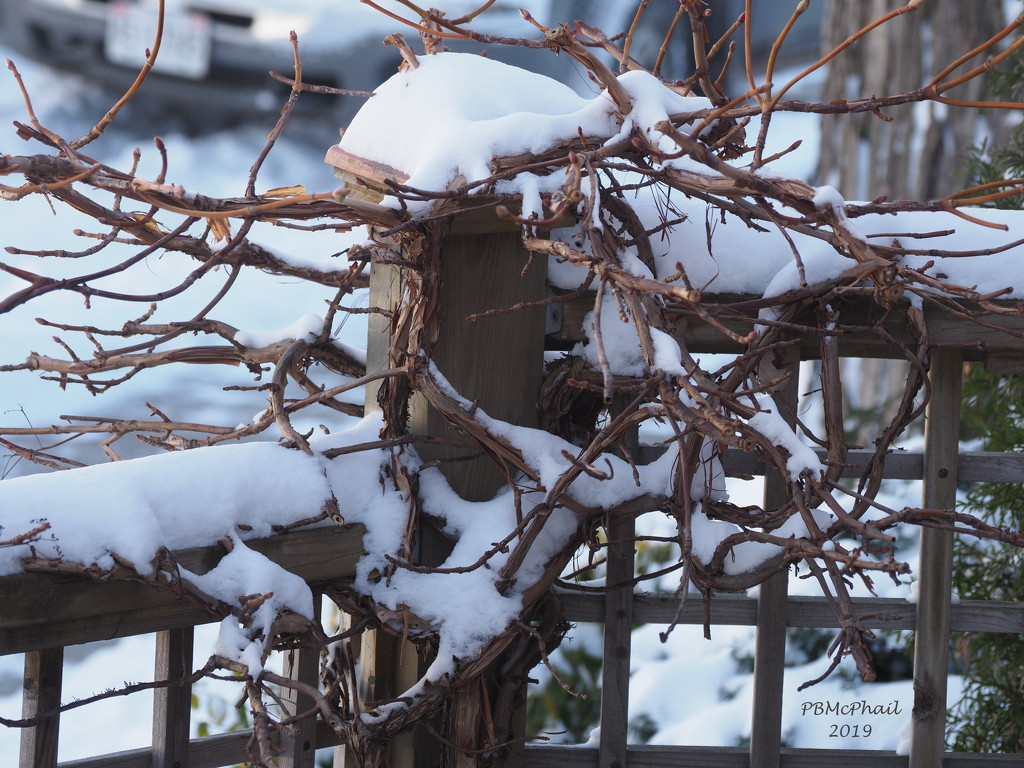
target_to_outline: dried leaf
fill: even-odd
[[[229,224],[226,219],[212,217],[207,219],[215,239],[218,243],[230,239],[231,233]]]
[[[306,188],[302,185],[292,185],[294,186],[280,187],[272,189],[265,192],[263,197],[268,198],[285,198],[301,196],[306,194]]]

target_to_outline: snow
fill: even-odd
[[[591,462],[605,477],[596,477],[581,471],[568,486],[568,495],[577,502],[586,506],[608,509],[645,493],[654,495],[671,493],[673,467],[677,454],[677,447],[674,443],[663,455],[649,465],[635,467],[640,479],[634,480],[632,466],[622,458],[611,453],[601,453]],[[580,453],[579,447],[557,436],[542,430],[515,425],[495,419],[478,406],[460,398],[435,364],[431,363],[431,371],[443,390],[457,399],[467,409],[472,408],[479,423],[494,434],[506,440],[521,453],[524,461],[536,474],[543,490],[551,490]]]
[[[603,134],[614,129],[614,114],[577,95],[571,88],[549,78],[471,54],[447,53],[421,58],[418,69],[399,72],[381,85],[352,121],[339,144],[342,149],[364,159],[384,163],[409,175],[408,186],[429,189],[443,189],[460,174],[468,181],[487,178],[491,173],[487,163],[491,157],[544,150],[584,125]],[[404,115],[417,114],[416,131],[410,131]]]
[[[215,567],[205,574],[197,575],[182,568],[181,575],[203,592],[230,605],[235,605],[241,596],[266,593],[269,584],[274,586],[272,596],[260,605],[253,614],[250,632],[242,632],[235,616],[228,616],[221,622],[221,630],[214,652],[245,665],[252,676],[257,676],[263,668],[265,645],[278,611],[288,610],[308,619],[313,619],[313,595],[303,579],[282,569],[265,556],[247,547],[237,535],[231,535],[232,549]]]
[[[654,360],[656,368],[669,375],[687,376],[687,372],[681,363],[681,350],[677,341],[666,332],[652,328],[651,333],[655,359]]]
[[[149,574],[158,549],[210,545],[229,537],[234,547],[210,573],[181,575],[227,603],[247,594],[274,592],[244,632],[231,616],[222,623],[213,649],[247,665],[255,675],[263,665],[265,635],[277,609],[312,615],[312,600],[307,586],[244,545],[247,539],[271,534],[271,526],[302,520],[335,496],[346,519],[368,528],[354,586],[400,615],[405,609],[438,629],[441,649],[426,679],[435,683],[456,672],[454,659],[471,657],[518,616],[523,591],[539,577],[542,564],[567,541],[579,521],[568,509],[555,509],[512,590],[500,591],[496,579],[507,554],[499,551],[483,566],[469,569],[494,543],[495,531],[511,531],[516,520],[515,498],[507,491],[484,503],[459,500],[436,469],[420,473],[425,511],[441,518],[458,543],[442,567],[467,571],[456,573],[420,573],[400,568],[380,579],[404,534],[408,503],[380,470],[391,457],[383,451],[367,451],[325,460],[323,450],[376,439],[379,415],[312,441],[313,457],[267,442],[199,449],[51,474],[7,479],[0,486],[4,531],[25,531],[43,516],[52,528],[34,546],[37,554],[109,568],[115,554]],[[637,128],[665,147],[655,126],[670,113],[701,109],[708,102],[673,95],[641,72],[620,77],[633,108],[623,117],[604,93],[589,99],[554,81],[480,57],[451,53],[421,58],[418,69],[397,73],[377,90],[345,134],[340,146],[353,154],[401,169],[412,187],[443,189],[460,177],[469,181],[488,178],[491,158],[541,150],[582,133],[612,142]],[[732,630],[734,640],[699,654],[640,651],[631,689],[636,712],[648,712],[660,724],[654,743],[730,743],[744,736],[753,692],[748,678],[735,675],[734,651],[748,630]],[[671,203],[688,217],[656,246],[656,275],[663,277],[684,266],[694,287],[712,291],[779,295],[800,285],[790,245],[778,232],[756,233],[730,214],[709,222],[706,203],[674,194]],[[859,217],[851,226],[867,241],[931,249],[998,248],[1013,237],[942,212]],[[174,137],[167,143],[178,172],[208,194],[237,192],[241,153],[234,138],[221,136],[198,142]],[[248,326],[281,330],[240,330],[235,340],[253,347],[318,335],[323,318],[304,309],[325,297],[320,293],[236,310]],[[952,280],[983,292],[1000,289],[1020,272],[1006,269],[1023,255],[1020,249],[969,260],[908,253],[902,263]],[[579,449],[546,433],[500,422],[477,410],[481,422],[518,448],[548,491]],[[568,491],[581,504],[607,507],[639,493],[629,465],[617,456],[601,456],[594,464],[612,477],[604,481],[581,472]],[[722,539],[740,528],[706,517],[700,500],[726,497],[719,463],[709,454],[707,475],[694,479],[694,554],[707,562]],[[615,297],[607,294],[601,316],[604,350],[615,373],[642,377],[646,370],[633,323],[621,321]],[[790,477],[821,473],[821,463],[766,399],[748,423],[787,452]],[[40,227],[54,228],[38,200],[0,209],[7,241],[35,245]],[[795,235],[807,278],[812,284],[827,280],[853,264],[817,239]],[[540,195],[557,187],[561,178],[526,175],[501,189],[525,194],[524,212],[541,214]],[[641,487],[648,493],[668,492],[672,484],[673,449],[639,472]],[[668,375],[685,375],[675,340],[655,330],[655,365]],[[730,692],[719,705],[693,714],[679,693],[716,683]],[[747,543],[734,551],[726,572],[742,573],[778,550]],[[786,706],[791,743],[859,747],[826,740]],[[45,337],[18,312],[18,327],[0,341],[18,352]],[[192,266],[154,257],[144,283],[158,285]],[[16,572],[28,547],[0,548],[0,575]],[[786,691],[820,672],[820,661],[787,670]],[[647,223],[662,211],[657,189],[635,204]],[[289,263],[337,270],[337,258],[318,259],[305,249]],[[842,206],[838,191],[823,186],[813,198],[818,207]],[[36,396],[33,384],[4,397],[5,411]],[[1018,228],[1019,213],[985,210],[981,217]],[[135,274],[113,278],[107,287],[146,291]],[[871,695],[907,701],[908,684],[894,684]],[[307,164],[287,172],[326,181],[327,170]],[[50,402],[34,400],[30,407],[33,419],[50,421]],[[796,517],[777,532],[780,537],[808,535]],[[906,233],[951,230],[919,245]],[[543,499],[539,492],[521,497],[524,515]],[[849,698],[835,682],[813,695]],[[2,276],[0,287],[6,293],[21,285],[14,277]],[[594,336],[579,351],[596,364]],[[56,315],[57,300],[31,308]],[[415,132],[397,115],[417,114]],[[224,170],[208,166],[212,153],[219,153]],[[563,264],[558,271],[577,275],[581,270]],[[1024,285],[1015,285],[1011,296],[1024,297]],[[168,379],[154,379],[153,387],[168,388]],[[869,238],[880,233],[897,233],[882,241]],[[418,469],[413,453],[401,459]],[[260,237],[283,237],[269,228]],[[886,731],[885,745],[898,738]]]
[[[592,463],[605,477],[599,478],[581,471],[569,486],[569,495],[578,502],[590,507],[609,508],[640,495],[639,489],[651,494],[666,494],[670,492],[676,450],[674,445],[654,463],[636,468],[639,474],[639,481],[634,480],[631,466],[623,459],[613,454],[600,454]],[[566,454],[575,458],[581,452],[578,447],[556,436],[539,430],[513,425],[495,420],[477,410],[481,423],[519,449],[529,467],[537,473],[544,488],[551,489],[565,471],[570,469],[572,461]]]
[[[606,289],[602,299],[600,315],[600,326],[601,345],[598,344],[595,333],[596,310],[592,310],[586,314],[582,324],[589,343],[579,343],[573,350],[573,354],[583,357],[600,371],[602,353],[607,359],[611,373],[625,376],[642,377],[647,370],[635,324],[631,319],[621,317],[617,297],[610,289]]]
[[[698,470],[692,479],[691,488],[691,500],[698,501],[703,498],[707,498],[717,501],[729,501],[729,495],[726,484],[727,480],[720,458],[717,453],[714,441],[706,437],[702,442],[698,466]]]
[[[242,633],[231,616],[223,622],[215,651],[248,665],[253,675],[262,669],[263,643],[276,613],[286,609],[311,618],[313,598],[304,582],[244,545],[244,539],[272,535],[271,524],[286,525],[307,518],[334,496],[347,522],[366,525],[365,556],[358,563],[355,586],[396,611],[406,608],[440,630],[440,651],[427,679],[435,682],[455,672],[454,660],[473,656],[520,613],[522,592],[540,577],[547,559],[564,546],[578,524],[573,514],[563,509],[554,511],[510,594],[502,595],[497,588],[498,573],[507,553],[500,554],[486,566],[463,573],[419,573],[400,569],[387,579],[378,578],[389,567],[385,555],[398,556],[408,513],[406,501],[380,473],[387,452],[370,450],[344,454],[328,461],[319,456],[323,450],[375,440],[382,426],[380,413],[371,413],[350,429],[311,441],[314,457],[270,443],[219,446],[90,467],[54,474],[28,476],[0,482],[0,502],[6,531],[29,530],[43,509],[50,528],[39,543],[0,549],[0,575],[19,571],[21,559],[31,554],[111,568],[114,553],[147,575],[159,550],[212,545],[228,536],[234,545],[213,570],[200,576],[181,569],[181,576],[212,596],[234,605],[240,595],[273,593],[254,614],[252,627]],[[515,496],[508,490],[489,502],[452,504],[454,496],[439,473],[424,472],[424,509],[447,519],[448,529],[461,535],[444,568],[463,568],[474,563],[499,531],[513,530],[516,519]],[[547,439],[547,455],[568,444],[536,430],[524,430],[530,440]],[[618,458],[621,477],[629,476],[628,467]],[[586,498],[604,498],[593,489]],[[557,468],[545,474],[555,479],[560,472]],[[523,513],[533,508],[527,495]]]
[[[323,318],[313,313],[307,313],[285,328],[275,331],[238,331],[234,337],[235,341],[245,346],[255,348],[270,346],[279,342],[304,339],[308,341],[315,341],[323,326]]]
[[[763,409],[748,419],[748,424],[777,446],[782,447],[789,455],[787,462],[787,470],[791,480],[795,481],[805,472],[816,478],[820,476],[824,469],[816,454],[811,447],[803,443],[782,417],[776,404],[770,396],[765,396],[759,399],[759,406]]]
[[[338,145],[342,150],[366,160],[382,163],[409,176],[405,183],[412,188],[442,190],[457,180],[461,183],[484,180],[491,176],[490,159],[542,151],[578,135],[598,137],[609,143],[629,134],[634,126],[654,136],[655,124],[668,118],[669,113],[699,110],[711,104],[706,98],[682,97],[662,87],[650,74],[633,71],[618,78],[633,102],[633,110],[624,118],[606,93],[587,100],[567,86],[547,77],[480,56],[450,52],[420,58],[418,67],[399,72],[381,85],[352,121]],[[535,199],[538,177],[530,175],[524,181],[528,197]],[[415,211],[429,210],[429,200],[409,206]],[[410,132],[406,115],[417,115],[416,130]],[[397,206],[399,201],[389,196],[384,203]]]
[[[845,204],[845,200],[836,188],[830,185],[826,185],[817,188],[812,201],[817,208],[824,209],[841,210]]]
[[[57,474],[39,474],[0,482],[0,499],[5,533],[30,530],[34,520],[45,518],[51,527],[42,540],[31,546],[39,557],[61,557],[67,561],[111,567],[113,552],[145,574],[151,571],[150,562],[161,546],[174,549],[213,544],[245,525],[245,539],[270,536],[273,526],[307,518],[331,496],[322,465],[298,451],[286,449],[272,442],[210,447],[82,468]],[[20,571],[20,560],[28,554],[29,544],[0,549],[0,575]],[[355,433],[360,439],[369,433],[357,429]]]

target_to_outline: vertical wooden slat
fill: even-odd
[[[282,737],[282,754],[277,764],[282,768],[313,768],[315,761],[316,742],[315,737],[317,719],[315,715],[304,718],[293,725],[294,735],[290,738]],[[319,652],[310,646],[286,651],[284,661],[284,674],[288,677],[313,686],[317,685],[319,673]],[[312,697],[297,691],[286,689],[283,693],[283,699],[288,705],[289,715],[301,714],[312,709],[315,703]]]
[[[758,593],[750,753],[750,768],[779,768],[780,762],[786,632],[786,605],[789,573],[784,571],[771,577],[760,585]],[[782,369],[791,374],[781,390],[774,394],[774,399],[787,422],[792,425],[795,421],[798,392],[798,358],[790,352]],[[769,472],[765,478],[765,509],[777,508],[789,498],[788,479],[777,472]]]
[[[635,555],[635,520],[630,518],[610,525],[607,532],[608,542],[606,567],[609,589],[605,595],[605,614],[601,706],[600,749],[598,759],[598,768],[627,768],[628,707],[631,640],[633,608],[633,582]]]
[[[191,686],[182,685],[156,689],[154,693],[153,711],[152,768],[187,768],[190,731],[191,701]],[[155,680],[180,681],[191,675],[193,661],[194,627],[161,631],[156,635]]]
[[[27,652],[25,656],[22,718],[30,718],[59,706],[61,697],[63,660],[63,647],[39,651]],[[19,768],[54,768],[57,764],[59,725],[59,714],[47,718],[37,725],[23,730],[21,736]]]
[[[282,753],[278,761],[278,768],[314,768],[315,764],[317,717],[314,713],[291,726],[291,735],[282,735]],[[284,652],[284,676],[315,688],[319,686],[320,653],[319,648],[309,644]],[[282,692],[282,698],[287,710],[282,716],[295,716],[308,712],[315,707],[314,698],[304,693],[286,687]],[[323,596],[315,595],[315,618],[319,620]]]
[[[944,748],[949,638],[953,533],[924,527],[921,533],[914,667],[914,699],[909,768],[924,768],[941,765]],[[932,351],[930,374],[931,393],[926,422],[923,500],[924,508],[951,509],[955,508],[958,471],[958,449],[963,357],[960,351],[936,349]]]
[[[369,298],[369,306],[391,313],[401,299],[402,270],[395,265],[372,263],[370,269]],[[367,339],[367,373],[374,373],[392,366],[392,362],[389,355],[390,345],[390,331],[392,320],[391,316],[377,312],[371,312],[367,317],[368,330]],[[364,408],[367,413],[380,410],[377,398],[383,382],[375,381],[369,383],[365,388]]]
[[[600,730],[598,762],[600,768],[626,768],[629,718],[629,687],[634,600],[635,546],[635,518],[631,517],[625,520],[612,521],[607,525],[606,580],[608,587],[604,597],[604,623]],[[630,456],[639,456],[639,434],[634,428],[622,437],[623,445]],[[620,413],[629,405],[627,399],[619,397],[612,410],[614,415]]]
[[[788,572],[784,571],[771,577],[760,585],[758,595],[752,718],[750,748],[750,768],[777,768],[780,764],[781,734],[784,675],[786,602],[788,585]]]

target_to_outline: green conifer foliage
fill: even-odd
[[[1016,634],[992,633],[967,633],[956,636],[954,652],[964,666],[964,697],[950,713],[950,731],[955,734],[951,747],[958,751],[1014,753],[1024,752],[1024,637]],[[965,425],[983,438],[985,450],[1024,452],[1024,376],[996,377],[975,365],[965,383],[964,415]],[[975,600],[1024,600],[1024,557],[1019,550],[997,543],[960,537],[954,550],[954,587],[961,598]],[[1020,527],[1024,522],[1024,485],[1008,483],[977,483],[968,490],[966,511],[1001,527]]]
[[[951,747],[958,751],[1024,753],[1024,637],[1015,634],[967,633],[954,636],[954,657],[964,665],[964,697],[949,713]],[[981,438],[985,450],[1024,453],[1024,375],[997,377],[975,364],[964,383],[963,424],[969,436]],[[954,589],[962,599],[1024,601],[1024,558],[1021,553],[997,543],[958,537],[954,551]],[[967,491],[965,510],[1001,527],[1018,527],[1024,524],[1024,485],[1005,483],[977,483]],[[974,184],[1024,177],[1024,123],[1015,128],[1006,146],[975,148],[967,163]],[[1009,69],[992,73],[994,91],[1009,100],[1024,97],[1024,57],[1015,56]],[[1015,196],[994,201],[994,207],[1024,209],[1024,196]]]

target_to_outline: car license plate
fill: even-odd
[[[157,72],[192,79],[203,79],[208,72],[210,63],[211,36],[209,18],[199,13],[186,13],[167,10],[165,14],[162,40],[154,68]],[[157,7],[155,3],[135,4],[124,2],[113,2],[110,6],[106,27],[104,49],[106,58],[112,63],[140,69],[146,60],[146,52],[153,45],[157,24]]]

